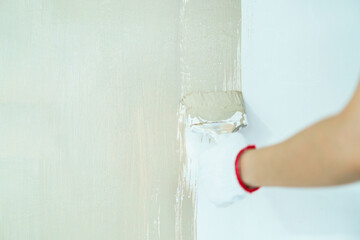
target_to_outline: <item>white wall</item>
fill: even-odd
[[[312,123],[341,109],[346,103],[354,90],[359,72],[360,54],[360,1],[311,1],[281,0],[265,1],[243,0],[242,11],[243,16],[242,43],[242,86],[249,116],[249,126],[243,133],[259,147],[283,140]],[[341,187],[316,189],[296,189],[264,188],[256,194],[226,209],[214,207],[200,191],[198,219],[198,239],[202,240],[269,239],[303,240],[360,239],[360,183]]]

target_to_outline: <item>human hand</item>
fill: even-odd
[[[240,174],[240,164],[239,160],[243,152],[247,150],[255,147],[256,146],[246,144],[246,141],[240,133],[233,133],[231,134],[226,134],[219,136],[217,143],[207,150],[203,151],[199,157],[199,170],[200,186],[202,186],[210,200],[215,204],[219,206],[227,206],[257,190],[259,188],[251,188],[247,186],[242,182]]]

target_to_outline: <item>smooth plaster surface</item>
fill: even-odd
[[[346,104],[354,90],[360,71],[360,2],[356,0],[321,0],[317,1],[307,0],[302,1],[292,0],[243,0],[242,5],[242,87],[248,119],[248,127],[243,131],[246,138],[259,147],[278,142],[289,137],[315,121],[338,111]],[[207,201],[200,188],[198,215],[198,240],[353,240],[360,239],[360,183],[341,187],[317,189],[294,189],[264,188],[255,195],[226,209],[217,208]]]
[[[7,0],[0,3],[0,240],[71,240],[112,239],[145,240],[194,239],[195,231],[193,202],[183,183],[177,140],[177,113],[181,92],[181,83],[179,63],[179,13],[180,3],[176,1],[102,0],[87,1],[79,0]]]

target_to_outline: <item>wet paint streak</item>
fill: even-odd
[[[196,92],[231,91],[241,91],[241,70],[240,66],[241,44],[241,0],[227,0],[223,1],[217,0],[182,0],[180,8],[180,61],[181,83],[181,99],[190,94]],[[182,168],[177,193],[177,204],[176,211],[178,228],[181,228],[183,211],[182,213],[181,209],[184,198],[191,199],[194,210],[194,231],[196,234],[197,210],[197,198],[198,188],[196,172],[197,168],[196,162],[186,155],[185,132],[188,116],[184,105],[180,104],[178,112],[178,139],[180,159]]]

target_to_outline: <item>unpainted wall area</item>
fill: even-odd
[[[248,141],[260,147],[276,143],[289,137],[315,121],[338,111],[345,105],[355,88],[359,74],[360,52],[360,2],[355,0],[339,1],[335,0],[313,1],[280,0],[264,1],[242,0],[242,86],[248,118],[248,126],[243,132]],[[248,198],[226,209],[217,208],[208,201],[200,188],[198,215],[198,240],[216,240],[220,239],[233,240],[351,240],[360,239],[360,184],[355,184],[334,188],[312,189],[293,189],[265,188]]]

